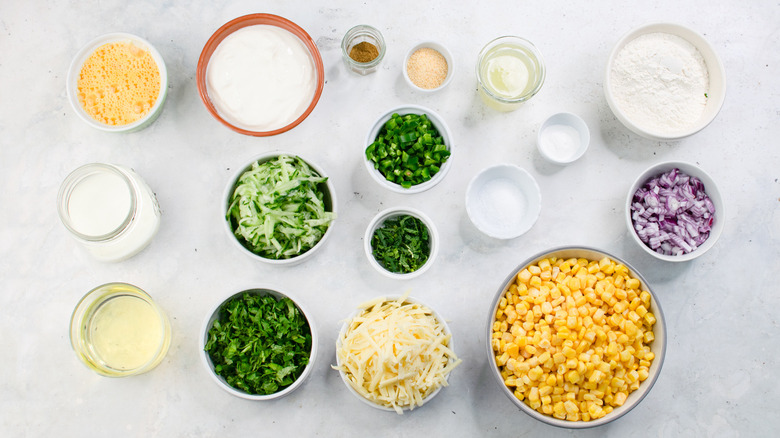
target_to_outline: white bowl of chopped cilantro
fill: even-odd
[[[451,132],[442,117],[432,110],[421,106],[408,104],[390,109],[377,118],[366,138],[366,147],[363,152],[364,162],[369,173],[376,182],[394,192],[406,194],[420,193],[433,187],[443,179],[451,167],[453,143]]]
[[[364,249],[369,262],[378,272],[390,278],[399,279],[409,279],[417,277],[429,269],[438,253],[439,242],[437,230],[433,222],[424,212],[408,207],[393,207],[382,211],[375,216],[368,225],[364,237]]]
[[[444,318],[429,306],[416,299],[408,297],[408,293],[402,296],[378,297],[361,304],[345,321],[340,330],[336,343],[336,366],[332,367],[338,371],[347,389],[362,402],[374,408],[399,414],[418,408],[433,399],[448,383],[449,375],[462,361],[456,355],[451,332]],[[374,382],[382,382],[378,387]]]
[[[318,333],[307,312],[299,301],[273,287],[262,286],[255,288],[247,289],[231,295],[214,307],[205,320],[199,345],[202,359],[208,373],[221,388],[237,397],[253,400],[269,400],[279,398],[289,394],[299,387],[311,373],[317,353]]]
[[[712,178],[701,168],[691,163],[670,161],[656,164],[650,167],[637,177],[627,194],[625,218],[630,235],[647,253],[661,260],[672,262],[682,262],[691,260],[704,254],[714,246],[724,228],[725,212],[723,200],[717,186]]]
[[[256,158],[237,172],[227,185],[223,199],[224,224],[231,238],[240,249],[254,259],[274,265],[290,265],[299,263],[309,258],[321,247],[330,234],[336,215],[336,190],[322,169],[312,162],[290,153],[280,152],[270,152]]]

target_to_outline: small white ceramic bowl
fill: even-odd
[[[653,329],[654,339],[650,345],[654,358],[648,370],[648,376],[635,391],[631,392],[622,406],[616,407],[613,411],[601,418],[589,421],[572,421],[564,420],[540,413],[516,397],[511,389],[505,385],[496,361],[496,355],[490,342],[487,343],[487,356],[490,373],[498,384],[501,390],[511,402],[523,412],[536,419],[549,425],[569,429],[582,429],[601,426],[616,420],[626,414],[640,403],[650,391],[659,376],[665,357],[667,341],[667,334],[664,315],[656,296],[646,281],[637,270],[625,261],[603,250],[587,247],[561,247],[543,251],[528,258],[518,265],[504,280],[494,296],[486,322],[486,339],[492,339],[493,324],[496,319],[496,313],[501,299],[509,288],[516,280],[517,274],[530,265],[535,264],[543,259],[553,257],[566,259],[573,258],[584,258],[591,261],[598,261],[605,257],[626,266],[633,277],[640,280],[640,289],[650,293],[651,301],[651,311],[656,319]]]
[[[542,124],[537,134],[537,147],[541,155],[550,162],[560,165],[568,165],[583,156],[589,146],[590,136],[588,127],[584,120],[575,114],[563,112],[552,115]]]
[[[541,193],[538,185],[533,177],[525,170],[516,165],[508,164],[499,164],[483,170],[472,179],[467,188],[465,204],[468,216],[474,225],[482,232],[491,237],[499,239],[510,239],[515,238],[527,232],[535,223],[541,211]]]
[[[454,72],[454,64],[451,52],[443,45],[437,42],[431,41],[427,41],[416,44],[408,51],[404,59],[403,70],[403,76],[407,84],[414,90],[423,93],[432,93],[440,90],[446,87],[452,80]],[[413,54],[418,50],[425,48],[433,49],[443,56],[447,65],[447,73],[443,81],[438,87],[432,88],[424,88],[415,84],[409,76],[408,67],[409,61]]]
[[[652,23],[634,29],[622,36],[613,49],[606,65],[604,85],[605,96],[609,106],[619,121],[631,131],[641,136],[652,140],[663,141],[674,141],[695,134],[711,123],[719,112],[725,100],[726,88],[725,70],[721,61],[714,49],[705,38],[690,28],[675,23]],[[699,50],[707,66],[709,78],[709,88],[707,92],[707,104],[699,120],[688,128],[675,132],[660,132],[641,126],[629,117],[618,104],[613,94],[612,68],[619,53],[627,44],[640,36],[653,33],[665,33],[675,35],[687,41]]]
[[[449,128],[442,117],[431,109],[419,105],[407,104],[392,108],[378,117],[373,124],[367,135],[364,148],[361,152],[366,169],[374,180],[380,185],[396,193],[413,194],[425,191],[433,187],[443,180],[450,169],[454,154],[453,137]],[[398,184],[389,181],[374,167],[374,163],[366,157],[365,149],[375,141],[381,129],[394,113],[401,115],[412,114],[425,114],[437,129],[451,154],[433,177],[425,182],[405,188]]]
[[[167,95],[168,85],[168,77],[165,63],[161,55],[151,43],[140,37],[127,33],[110,33],[98,37],[83,46],[77,53],[70,64],[66,85],[69,102],[78,116],[87,124],[102,131],[123,133],[141,130],[151,124],[161,113]],[[156,63],[160,74],[160,88],[157,99],[148,113],[135,122],[118,126],[108,125],[96,120],[86,112],[78,98],[78,80],[83,65],[96,49],[106,44],[119,42],[128,41],[138,47],[148,51]]]
[[[267,285],[244,289],[231,295],[222,300],[211,309],[204,320],[198,345],[202,362],[207,372],[218,386],[227,392],[237,397],[250,400],[265,401],[281,398],[291,393],[300,387],[311,374],[313,369],[317,354],[318,332],[309,312],[302,306],[301,301],[286,292],[281,292],[275,287]],[[220,309],[223,304],[245,293],[268,295],[272,295],[278,300],[285,297],[290,298],[307,321],[311,332],[312,344],[308,363],[298,378],[290,385],[275,393],[267,395],[251,394],[232,386],[222,377],[215,372],[214,364],[205,348],[208,338],[208,333],[214,323],[220,316]]]
[[[723,231],[725,219],[725,206],[720,192],[712,177],[700,168],[692,163],[669,161],[653,165],[639,175],[629,189],[625,203],[625,218],[629,233],[637,244],[649,254],[661,260],[672,262],[682,262],[694,259],[704,254],[714,246]],[[696,177],[703,183],[705,192],[712,202],[715,209],[714,218],[709,237],[698,247],[690,253],[679,255],[666,255],[656,252],[641,240],[634,227],[631,208],[634,194],[651,179],[675,168],[690,176]]]
[[[369,263],[380,273],[390,278],[406,280],[418,277],[432,266],[439,250],[439,239],[437,230],[433,222],[427,215],[420,211],[409,207],[394,207],[382,211],[373,218],[366,229],[364,237],[364,250]],[[427,261],[416,271],[409,273],[396,273],[390,271],[377,261],[373,254],[373,250],[371,241],[375,231],[383,225],[386,220],[407,215],[412,216],[421,220],[428,230],[430,242],[430,250]]]
[[[350,392],[360,401],[369,406],[382,411],[395,412],[394,408],[387,406],[378,404],[366,398],[354,389],[345,371],[339,370],[339,374],[344,384]],[[418,299],[410,297],[406,297],[403,303],[415,303],[425,307],[431,311],[435,319],[441,323],[445,335],[453,335],[445,319],[434,309]],[[345,336],[352,320],[363,312],[364,308],[358,308],[347,317],[341,327],[336,342],[336,352],[340,349],[342,344],[342,340]],[[427,403],[440,393],[443,386],[440,386],[422,400],[421,405],[413,407],[416,409]],[[389,296],[385,297],[378,297],[370,301],[382,300],[379,302],[394,301],[398,300],[402,296]],[[454,338],[451,336],[447,346],[450,350],[455,351]],[[337,366],[341,367],[341,361],[337,352],[336,357]],[[404,407],[402,411],[407,411],[412,410],[408,407]],[[449,382],[449,373],[445,378]]]
[[[307,251],[295,257],[284,259],[273,259],[262,256],[253,252],[243,244],[233,232],[232,225],[230,221],[225,218],[236,183],[242,174],[251,168],[255,162],[262,163],[283,155],[290,156],[297,156],[307,163],[311,169],[321,176],[328,177],[327,181],[318,187],[322,192],[325,209],[337,215],[337,209],[336,190],[330,178],[318,165],[300,155],[279,151],[265,153],[256,157],[233,174],[226,186],[223,195],[219,211],[222,216],[222,221],[229,238],[241,252],[256,260],[272,265],[281,266],[290,266],[298,264],[310,258],[321,248],[332,233],[335,218],[319,241]]]

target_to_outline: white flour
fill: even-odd
[[[632,122],[645,129],[662,134],[669,134],[685,130],[697,122],[705,109],[709,84],[709,77],[706,64],[701,54],[692,44],[680,37],[665,33],[652,33],[638,37],[627,44],[617,55],[611,71],[611,89],[616,104]]]

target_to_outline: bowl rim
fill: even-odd
[[[713,178],[700,167],[692,163],[684,161],[664,161],[652,165],[645,169],[634,181],[630,187],[626,196],[624,217],[626,221],[628,232],[636,243],[647,253],[660,260],[671,262],[686,262],[699,257],[715,246],[725,226],[725,217],[726,209],[720,192]],[[715,219],[708,238],[705,242],[692,252],[678,256],[661,254],[654,251],[640,239],[633,225],[631,210],[634,193],[650,179],[676,167],[685,174],[699,178],[705,186],[705,191],[715,207],[716,213]]]
[[[590,130],[587,124],[583,118],[576,114],[571,112],[558,112],[547,117],[541,125],[537,133],[537,148],[543,158],[552,163],[563,165],[567,165],[576,161],[584,155],[589,148],[590,138]],[[562,160],[552,157],[545,149],[542,145],[542,134],[545,129],[554,124],[561,124],[572,127],[580,133],[580,144],[577,149],[576,153],[571,156],[567,159]],[[553,123],[563,118],[564,121],[560,123]]]
[[[399,206],[388,208],[377,213],[369,223],[364,234],[364,251],[368,260],[370,265],[379,273],[389,278],[402,280],[406,280],[418,277],[428,270],[429,270],[438,254],[439,250],[439,238],[437,229],[431,218],[423,212],[417,209],[410,207]],[[428,229],[430,238],[430,250],[428,258],[425,264],[415,271],[408,273],[395,273],[390,271],[385,268],[373,257],[371,244],[371,240],[375,231],[388,219],[404,215],[408,215],[413,216],[421,220]]]
[[[425,40],[414,45],[408,50],[404,58],[402,68],[402,74],[405,81],[412,89],[420,93],[429,94],[439,91],[446,87],[452,80],[454,73],[454,62],[452,54],[448,48],[440,42],[433,40]],[[418,50],[423,48],[430,48],[437,51],[443,56],[447,63],[447,74],[442,84],[435,88],[428,89],[417,86],[408,75],[408,62],[411,56]]]
[[[218,121],[232,130],[244,135],[259,137],[272,136],[286,132],[297,126],[310,115],[316,106],[322,94],[324,86],[324,67],[320,51],[311,37],[305,30],[295,23],[281,16],[265,13],[253,13],[234,18],[221,26],[214,32],[205,44],[202,50],[196,66],[196,83],[199,95],[208,112]],[[254,131],[242,128],[232,124],[221,116],[209,97],[206,76],[208,65],[211,57],[216,49],[225,38],[236,31],[254,25],[271,25],[286,30],[298,38],[307,49],[311,58],[316,74],[316,86],[312,100],[308,106],[299,117],[287,125],[273,130],[265,131]]]
[[[230,240],[245,254],[251,258],[271,265],[282,266],[291,266],[296,265],[314,256],[324,244],[331,234],[337,218],[337,199],[336,190],[331,177],[317,164],[302,155],[285,151],[276,150],[262,153],[247,161],[233,172],[223,190],[223,194],[220,200],[220,206],[219,210],[224,229],[227,233]],[[302,254],[288,259],[272,259],[263,257],[251,251],[242,244],[234,234],[230,224],[226,217],[227,208],[236,183],[240,176],[256,162],[264,162],[280,156],[298,157],[308,164],[311,169],[327,179],[324,184],[328,191],[323,191],[323,200],[327,205],[329,197],[330,211],[336,216],[320,240],[311,248]]]
[[[361,152],[364,165],[372,179],[379,185],[396,193],[407,194],[416,194],[430,189],[442,181],[451,168],[454,154],[454,144],[452,132],[442,116],[430,108],[414,104],[403,104],[391,108],[387,110],[374,120],[368,132]],[[396,183],[388,181],[374,166],[372,161],[366,157],[365,151],[367,147],[375,141],[381,129],[394,113],[401,115],[412,114],[425,114],[438,130],[450,152],[449,156],[440,169],[430,180],[414,185],[407,189]]]
[[[319,333],[309,311],[297,297],[272,284],[263,283],[251,286],[247,285],[241,288],[236,292],[232,292],[228,295],[223,295],[216,305],[211,306],[203,321],[198,342],[199,356],[206,371],[217,385],[228,393],[240,398],[257,401],[266,401],[281,398],[291,393],[300,387],[308,377],[312,374],[318,351]],[[309,326],[312,338],[312,347],[309,357],[309,361],[299,377],[290,385],[278,392],[266,395],[251,394],[231,386],[222,378],[215,373],[209,354],[205,350],[205,344],[207,340],[209,331],[222,305],[229,300],[246,292],[264,295],[272,295],[278,298],[285,297],[289,298],[305,318]]]
[[[466,189],[466,197],[465,204],[467,215],[472,223],[479,231],[492,238],[506,240],[517,238],[528,232],[536,223],[541,212],[541,207],[542,201],[540,188],[535,178],[526,170],[518,165],[511,163],[501,163],[482,168],[470,181]],[[511,233],[503,234],[497,233],[480,225],[474,218],[476,214],[473,203],[474,191],[477,184],[482,181],[487,180],[491,174],[502,170],[503,168],[517,175],[521,178],[526,180],[531,184],[522,186],[525,195],[534,202],[531,203],[533,208],[528,210],[529,217],[534,217],[529,222],[527,227],[517,229]],[[525,190],[530,187],[532,190]]]
[[[613,46],[606,64],[603,85],[604,92],[608,105],[615,116],[623,125],[636,134],[647,139],[659,141],[672,141],[679,140],[697,133],[712,123],[719,113],[725,101],[727,90],[727,83],[724,65],[718,54],[708,40],[690,27],[674,22],[649,22],[625,32]],[[615,60],[621,50],[630,42],[642,35],[656,32],[672,34],[684,39],[697,49],[704,59],[708,71],[710,87],[708,91],[708,102],[701,119],[688,129],[666,134],[645,129],[632,122],[619,107],[612,97],[611,88],[611,70]],[[713,74],[715,74],[716,89],[721,92],[712,95]]]
[[[450,335],[449,343],[447,347],[454,352],[455,350],[454,336],[445,318],[435,309],[424,302],[407,294],[402,295],[398,294],[380,295],[359,304],[343,321],[341,325],[335,342],[336,350],[335,356],[337,366],[342,366],[337,352],[341,344],[341,340],[346,332],[350,322],[365,309],[358,306],[377,300],[383,299],[382,302],[395,301],[404,297],[404,303],[408,302],[418,304],[423,306],[430,310],[435,318],[442,324],[444,334]],[[391,412],[396,412],[393,408],[377,404],[365,398],[356,391],[349,382],[344,371],[338,370],[340,378],[350,393],[365,404],[379,410]],[[400,408],[404,411],[410,411],[421,408],[436,396],[442,389],[445,385],[441,385],[425,398],[420,405],[415,406],[413,409],[407,406]],[[445,380],[449,381],[451,372],[445,376]]]
[[[584,429],[601,426],[612,422],[620,418],[632,410],[647,396],[659,377],[664,362],[668,339],[664,314],[656,294],[642,275],[627,261],[607,251],[594,247],[583,245],[568,245],[540,251],[524,260],[505,277],[498,292],[493,297],[485,329],[488,360],[488,366],[495,382],[499,385],[502,393],[514,403],[521,411],[535,419],[552,426],[567,429]],[[597,256],[605,256],[626,266],[631,274],[640,280],[642,290],[647,290],[651,297],[651,307],[656,318],[656,323],[654,329],[655,338],[653,342],[660,342],[660,346],[651,364],[649,377],[641,384],[640,388],[629,394],[625,403],[602,418],[588,421],[575,421],[561,420],[536,411],[514,396],[501,379],[490,339],[492,339],[492,326],[501,297],[505,294],[506,289],[520,271],[529,265],[545,258],[556,256],[569,258],[569,254],[585,252]],[[586,257],[590,260],[596,258]],[[637,393],[643,388],[642,393]]]
[[[86,123],[99,130],[107,132],[124,133],[141,130],[153,122],[160,114],[167,96],[168,86],[168,80],[167,67],[161,54],[149,41],[137,35],[125,32],[112,32],[97,36],[82,46],[73,57],[69,66],[66,81],[66,89],[68,100],[76,115]],[[143,117],[129,124],[117,126],[107,125],[94,119],[84,110],[79,101],[77,81],[83,64],[96,49],[105,44],[128,40],[141,46],[148,51],[154,60],[158,68],[160,79],[160,89],[155,103]]]

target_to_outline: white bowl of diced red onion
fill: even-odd
[[[724,227],[725,211],[721,195],[714,181],[707,173],[697,166],[687,162],[663,162],[652,166],[639,175],[628,192],[626,204],[626,217],[629,233],[644,250],[658,259],[673,262],[689,261],[702,255],[714,246]]]

